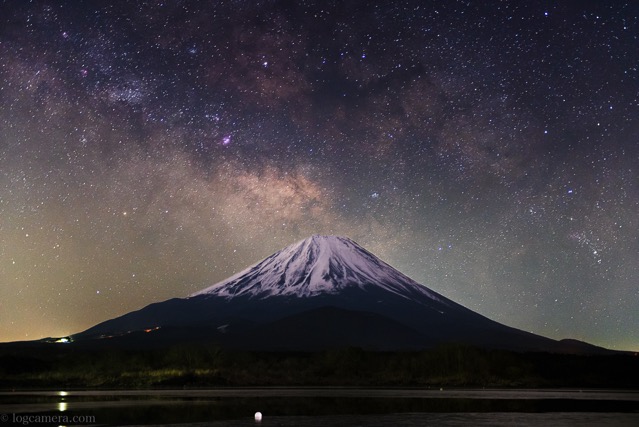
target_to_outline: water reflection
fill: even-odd
[[[639,393],[629,391],[504,390],[341,389],[228,389],[206,390],[13,392],[0,392],[0,413],[35,414],[59,414],[63,412],[65,416],[93,416],[97,424],[122,425],[155,425],[178,424],[191,426],[206,425],[227,425],[274,426],[339,426],[364,425],[368,426],[413,425],[594,425],[639,425]],[[258,424],[256,414],[259,410],[263,417]]]

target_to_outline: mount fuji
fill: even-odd
[[[199,342],[216,343],[224,347],[271,351],[282,350],[311,351],[348,346],[374,350],[398,350],[423,349],[446,343],[460,343],[482,347],[512,350],[562,352],[565,347],[562,342],[512,328],[486,318],[412,280],[348,238],[316,235],[285,248],[241,272],[227,279],[184,298],[177,298],[152,304],[144,308],[104,322],[70,338],[79,345],[105,345],[156,346],[182,342]]]

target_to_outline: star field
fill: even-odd
[[[418,282],[496,321],[553,338],[574,338],[617,349],[639,349],[639,6],[636,2],[532,1],[296,1],[4,1],[0,8],[0,342],[67,335],[148,304],[193,293],[231,275],[287,245],[317,233],[348,236]]]

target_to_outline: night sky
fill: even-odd
[[[346,235],[420,283],[496,321],[553,338],[570,337],[617,349],[639,350],[639,2],[633,1],[251,1],[0,1],[0,342],[67,335],[151,303],[187,295],[226,278],[289,244],[315,234]]]

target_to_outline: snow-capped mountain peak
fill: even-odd
[[[310,351],[347,346],[380,349],[422,349],[448,342],[463,343],[490,348],[542,351],[561,350],[556,341],[508,327],[493,321],[454,302],[413,281],[349,239],[335,236],[314,236],[287,247],[232,277],[185,298],[173,298],[101,323],[75,336],[74,340],[94,340],[108,347],[117,341],[124,345],[141,342],[145,345],[160,345],[178,342],[212,342],[232,348],[268,350],[295,350]]]
[[[375,256],[350,239],[344,237],[315,235],[285,248],[241,272],[225,280],[196,293],[190,296],[212,295],[230,298],[245,296],[261,298],[276,296],[310,297],[322,294],[335,294],[350,287],[356,287],[365,290],[376,286],[408,299],[421,300],[425,297],[446,303],[447,299],[412,280]]]

